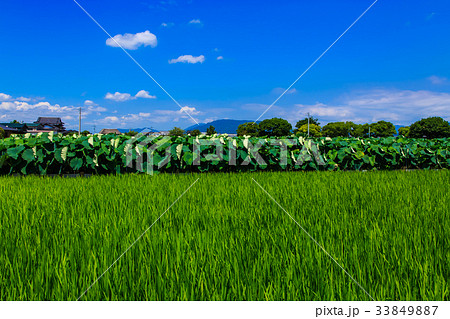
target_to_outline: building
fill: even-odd
[[[64,124],[61,119],[62,118],[56,117],[39,117],[37,121],[33,123],[39,126],[40,124],[40,129],[38,130],[47,131],[53,131],[58,133],[62,133],[66,131],[66,127],[65,129]]]
[[[122,133],[117,129],[102,129],[100,132],[100,134],[112,134],[121,135]]]
[[[8,131],[12,132],[9,134],[23,134],[27,132],[28,128],[26,124],[24,123],[0,123],[0,124],[5,131],[5,133],[8,129]],[[7,129],[6,131],[5,127],[4,129],[5,126]]]
[[[5,134],[5,137],[8,137],[13,134],[19,134],[19,130],[15,128],[12,128],[8,126],[4,125],[5,124],[11,124],[9,123],[1,123],[0,126],[0,128],[4,130]]]
[[[5,132],[7,132],[7,136],[14,134],[24,134],[28,133],[33,134],[49,132],[61,133],[63,134],[76,133],[76,131],[70,130],[66,130],[62,121],[60,117],[39,117],[38,120],[32,123],[20,123],[16,121],[9,123],[0,123],[1,127],[6,127]]]
[[[26,133],[36,134],[37,133],[44,132],[48,132],[52,130],[49,128],[46,129],[42,124],[32,123],[23,123],[26,125],[27,129]]]

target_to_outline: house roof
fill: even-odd
[[[122,133],[117,129],[102,129],[100,132],[100,134],[116,134],[120,135]]]
[[[61,119],[62,118],[56,117],[38,117],[38,120],[35,122],[34,123],[54,125],[62,125],[63,123]]]
[[[27,127],[27,125],[23,123],[0,123],[0,125],[7,126],[5,127],[13,128],[21,130],[22,129],[26,129]]]
[[[40,123],[25,123],[28,128],[39,128],[44,126]]]
[[[2,124],[0,124],[0,128],[1,128],[5,131],[10,131],[14,132],[18,131],[17,129],[6,126]]]

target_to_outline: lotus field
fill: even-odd
[[[54,177],[0,177],[0,238],[0,300],[76,300],[81,296],[81,300],[369,300],[369,296],[343,272],[253,180],[257,182],[356,279],[375,300],[450,300],[450,213],[449,170],[419,170],[414,171],[339,172],[257,172],[251,173],[127,175],[68,178]],[[196,180],[191,189],[182,197],[83,295],[90,285]]]
[[[318,170],[369,170],[416,169],[433,169],[450,168],[450,139],[409,139],[401,137],[377,138],[326,138],[306,139],[302,137],[269,138],[213,136],[190,137],[161,137],[143,136],[131,137],[111,135],[65,136],[45,133],[37,136],[13,137],[0,140],[0,174],[6,175],[11,174],[71,174],[75,173],[100,174],[139,172],[155,173],[164,172],[237,172],[267,170],[273,171]]]

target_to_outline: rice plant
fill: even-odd
[[[182,174],[95,176],[88,178],[0,177],[0,300],[75,300],[198,178],[198,182],[168,210],[166,214],[88,290],[81,300],[369,300],[367,294],[350,279],[252,179],[253,178],[377,300],[449,300],[450,257],[449,170],[434,171],[328,172],[276,172],[205,174]]]

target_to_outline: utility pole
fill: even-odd
[[[95,135],[96,130],[96,126],[94,123],[93,128],[93,132]]]
[[[79,109],[79,132],[78,132],[80,136],[81,134],[81,106]]]
[[[307,134],[308,132],[308,138],[310,135],[310,113],[308,112],[307,116],[308,114],[308,129]]]
[[[370,128],[370,123],[369,126],[369,139],[370,137],[370,133],[371,135]]]

